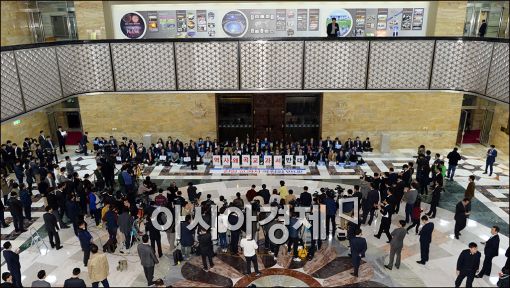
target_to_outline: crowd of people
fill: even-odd
[[[233,200],[220,196],[220,203],[214,203],[210,194],[203,196],[192,183],[188,184],[186,199],[174,182],[164,190],[147,177],[141,182],[138,163],[150,163],[151,154],[159,151],[172,158],[176,155],[196,155],[203,158],[207,152],[224,153],[295,153],[302,154],[359,153],[370,150],[370,144],[358,146],[359,140],[342,144],[338,139],[321,141],[315,144],[313,140],[287,144],[256,140],[252,146],[247,138],[245,145],[237,140],[220,145],[207,139],[184,144],[178,140],[174,142],[170,137],[165,144],[161,139],[148,149],[131,141],[117,145],[115,139],[94,141],[98,164],[93,176],[87,174],[82,178],[75,172],[70,158],[66,156],[66,166],[59,168],[55,158],[37,152],[42,141],[52,141],[46,138],[33,141],[28,147],[35,145],[35,150],[20,151],[14,143],[7,143],[2,150],[9,146],[15,151],[14,167],[1,156],[5,173],[14,172],[16,180],[8,181],[2,174],[2,192],[6,191],[4,200],[12,216],[16,232],[26,232],[23,219],[30,219],[32,189],[35,183],[45,203],[44,225],[52,248],[62,249],[58,230],[72,227],[83,251],[83,264],[88,269],[91,285],[108,287],[108,263],[106,253],[129,253],[135,244],[148,285],[162,285],[162,279],[154,280],[154,269],[163,255],[160,232],[151,221],[152,212],[159,207],[167,207],[172,212],[178,204],[185,220],[177,227],[174,222],[165,232],[175,264],[189,260],[193,254],[202,256],[203,270],[208,271],[214,267],[214,256],[218,253],[244,254],[246,262],[245,274],[250,274],[253,265],[255,275],[261,275],[256,259],[261,247],[276,259],[282,246],[295,262],[313,259],[317,251],[323,247],[322,239],[313,239],[309,233],[318,224],[295,212],[295,207],[311,207],[318,204],[318,209],[326,211],[326,235],[340,240],[347,239],[353,266],[352,275],[357,278],[362,259],[367,252],[367,243],[362,232],[362,227],[373,223],[374,218],[380,217],[379,231],[374,237],[379,238],[385,233],[390,245],[390,262],[384,267],[391,269],[400,267],[401,253],[406,235],[414,228],[419,238],[421,259],[417,262],[424,265],[429,261],[429,252],[434,226],[430,220],[435,218],[445,179],[453,179],[456,166],[461,158],[456,148],[448,154],[448,169],[439,153],[431,162],[431,152],[423,147],[419,148],[416,162],[410,162],[397,172],[392,168],[387,172],[370,176],[363,174],[361,184],[345,191],[340,187],[333,189],[324,188],[311,194],[306,186],[298,195],[283,182],[271,190],[264,184],[258,191],[254,185],[243,195],[239,192]],[[287,204],[289,240],[284,244],[276,244],[268,237],[270,228],[282,222],[278,217],[261,226],[255,221],[249,234],[246,225],[235,231],[228,230],[226,226],[236,224],[242,215],[224,213],[230,207],[236,207],[246,214],[244,198],[255,207],[250,211],[257,220],[263,220],[270,215],[260,210],[262,206],[276,207],[282,214]],[[485,244],[485,257],[481,271],[473,258],[477,258],[476,243],[469,244],[470,249],[459,256],[457,286],[467,277],[467,286],[471,285],[473,278],[491,274],[492,258],[498,255],[499,243],[499,227],[493,226],[490,239]],[[475,188],[475,177],[471,175],[464,199],[456,205],[454,237],[459,238],[469,216]],[[342,220],[338,223],[347,233],[343,235],[337,234],[338,197],[352,197],[358,204],[360,219],[359,223]],[[21,288],[21,277],[18,251],[12,251],[11,242],[4,242],[4,253],[9,271],[1,275],[5,282]],[[218,205],[218,250],[214,250],[212,231],[200,225],[191,230],[188,225],[199,216],[211,226],[213,205]],[[108,239],[99,253],[99,239],[94,239],[87,226],[94,225],[108,233]],[[78,268],[74,268],[72,277],[64,282],[64,287],[85,287]],[[398,214],[401,204],[404,208],[405,219],[398,220],[398,228],[391,231],[392,217]],[[113,157],[121,157],[123,164],[115,182]],[[351,216],[355,213],[353,203],[344,203],[341,212]],[[430,210],[424,214],[420,203],[431,193]],[[45,272],[40,270],[35,281],[44,281]],[[167,222],[164,213],[157,219],[160,224]],[[306,224],[297,229],[293,226],[299,220]],[[493,146],[487,155],[495,155]],[[502,272],[508,274],[508,262]],[[2,226],[8,226],[2,217]],[[88,223],[87,218],[95,221]]]
[[[104,151],[109,155],[113,155],[119,163],[131,162],[168,165],[172,163],[185,164],[196,170],[196,164],[202,163],[207,164],[211,163],[213,155],[295,155],[304,155],[305,165],[311,162],[320,164],[332,162],[339,163],[352,162],[357,163],[360,153],[373,151],[371,143],[368,137],[362,142],[358,136],[353,141],[350,137],[343,143],[338,137],[333,140],[329,138],[316,140],[312,138],[288,143],[281,141],[270,142],[267,138],[251,141],[248,136],[245,141],[240,141],[238,137],[231,141],[218,142],[216,138],[212,141],[209,137],[183,142],[178,139],[174,140],[170,136],[165,140],[159,138],[156,143],[152,143],[149,147],[145,147],[143,143],[137,143],[131,139],[124,138],[119,142],[111,135],[108,140],[103,137],[96,137],[93,141],[93,147],[95,151]],[[80,151],[88,151],[81,148]]]

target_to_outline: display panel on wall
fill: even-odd
[[[278,6],[262,4],[256,6],[265,8],[243,8],[244,6],[222,4],[204,3],[197,4],[192,7],[181,5],[182,9],[167,9],[168,5],[163,4],[145,5],[112,5],[115,37],[119,39],[192,38],[218,38],[231,37],[235,38],[280,37],[319,37],[326,36],[326,27],[335,17],[340,27],[337,37],[363,37],[367,36],[386,37],[411,36],[425,36],[428,5],[422,2],[408,3],[402,2],[397,4],[403,6],[380,7],[382,3],[373,3],[369,5],[354,2],[359,8],[341,4],[312,2],[312,3],[282,5]],[[268,10],[264,7],[276,7]]]

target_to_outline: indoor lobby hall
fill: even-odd
[[[51,1],[1,1],[0,183],[1,187],[0,287],[509,287],[510,225],[510,50],[509,1]],[[246,224],[250,212],[257,223]]]
[[[508,248],[508,208],[509,170],[507,164],[495,164],[493,177],[482,174],[484,160],[478,156],[484,149],[478,145],[466,145],[465,150],[461,150],[463,156],[452,182],[446,182],[439,206],[436,218],[431,220],[435,225],[431,249],[430,261],[424,266],[415,263],[419,258],[419,241],[413,230],[405,237],[401,269],[389,271],[383,267],[388,261],[389,246],[385,238],[377,239],[373,236],[379,227],[381,215],[370,225],[360,225],[369,246],[365,262],[360,268],[361,277],[355,278],[350,275],[350,259],[346,241],[339,241],[335,238],[326,240],[312,261],[295,264],[289,255],[279,255],[276,261],[262,248],[258,254],[262,277],[243,277],[244,264],[241,257],[218,251],[214,259],[215,267],[208,272],[201,270],[200,257],[196,256],[189,261],[174,266],[171,250],[166,232],[162,232],[163,255],[155,269],[155,278],[162,278],[166,284],[175,287],[210,286],[246,286],[251,283],[262,286],[272,283],[276,286],[321,286],[399,287],[450,287],[455,279],[454,268],[459,253],[472,241],[479,243],[490,238],[490,228],[493,224],[501,227],[499,256],[493,259],[493,271],[499,271],[506,261],[504,246]],[[219,196],[223,195],[230,202],[239,191],[247,204],[245,193],[254,184],[257,190],[265,183],[269,190],[279,187],[279,181],[284,179],[288,188],[294,190],[297,197],[306,185],[310,191],[318,191],[324,187],[333,188],[340,184],[347,189],[360,184],[359,175],[362,170],[369,175],[388,171],[391,166],[400,171],[403,164],[413,160],[415,149],[399,149],[390,153],[373,152],[363,154],[366,164],[353,169],[339,166],[329,167],[317,167],[317,172],[309,172],[305,175],[255,175],[245,176],[216,174],[201,164],[196,171],[182,165],[145,167],[142,176],[150,176],[152,181],[164,189],[174,181],[185,196],[188,182],[193,182],[203,195],[210,194],[214,203],[220,203]],[[43,269],[48,273],[47,280],[55,287],[61,286],[74,267],[82,268],[81,276],[88,284],[86,269],[81,261],[83,253],[80,249],[78,240],[70,228],[59,231],[64,248],[58,251],[30,244],[32,227],[48,244],[42,221],[43,201],[35,189],[32,216],[34,220],[26,224],[29,231],[20,234],[13,232],[12,226],[2,229],[2,242],[9,240],[15,248],[20,246],[23,283],[31,283],[35,278],[34,272]],[[110,270],[109,281],[111,285],[137,287],[145,285],[145,278],[136,253],[136,247],[132,247],[129,253],[120,253],[108,254]],[[467,223],[467,227],[458,241],[453,234],[455,204],[463,198],[468,176],[475,175],[477,184],[472,214]],[[96,167],[95,157],[65,153],[71,156],[71,162],[80,177],[93,173]],[[108,238],[107,229],[96,227],[93,219],[85,218],[96,243],[104,244]],[[478,287],[494,287],[498,276],[475,279],[474,285]],[[406,217],[402,208],[398,215],[393,215],[391,230],[397,227],[398,221]],[[116,269],[119,260],[128,260],[128,269],[119,273]],[[430,199],[430,195],[423,198],[422,210],[428,211]],[[433,151],[443,155],[448,154],[449,149]],[[7,223],[11,223],[10,215],[6,212]],[[281,269],[275,273],[268,269]],[[65,167],[65,160],[58,165]],[[502,154],[501,160],[509,156]],[[449,272],[445,267],[453,267]]]

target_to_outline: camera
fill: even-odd
[[[343,193],[345,191],[345,187],[344,189],[341,185],[337,185],[335,189],[339,194]]]

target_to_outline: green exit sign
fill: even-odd
[[[18,120],[13,121],[13,125],[16,125],[14,126],[21,124],[21,120],[18,119]]]

